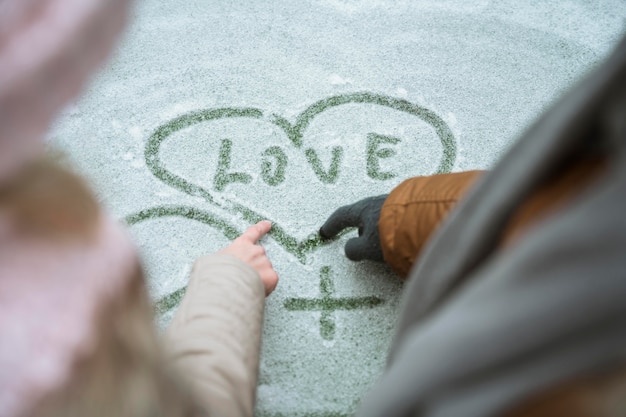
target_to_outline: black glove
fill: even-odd
[[[345,253],[348,258],[352,260],[357,261],[366,259],[380,262],[384,262],[382,251],[378,227],[378,222],[382,206],[389,194],[371,197],[359,201],[351,205],[343,206],[336,210],[326,221],[320,229],[319,234],[324,239],[330,239],[334,237],[344,229],[350,227],[358,227],[358,233],[359,237],[348,240],[345,246]]]

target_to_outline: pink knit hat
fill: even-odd
[[[0,185],[26,162],[42,151],[42,137],[54,118],[68,101],[76,97],[89,76],[108,55],[126,19],[129,0],[1,0],[0,5]]]
[[[72,240],[59,244],[20,233],[7,213],[0,208],[0,416],[20,416],[29,414],[41,399],[51,392],[67,383],[77,359],[89,351],[97,340],[96,318],[113,297],[119,297],[126,290],[137,267],[135,251],[127,235],[117,223],[100,212],[92,239],[86,241]],[[127,17],[129,0],[0,0],[0,186],[10,182],[14,174],[30,161],[39,157],[43,149],[42,138],[54,117],[66,103],[77,95],[88,77],[107,56]]]

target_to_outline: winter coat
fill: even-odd
[[[523,416],[565,415],[570,416],[615,416],[624,414],[626,351],[626,141],[626,38],[611,57],[545,114],[488,174],[466,173],[408,180],[391,193],[382,209],[379,225],[385,258],[400,274],[410,270],[398,327],[384,374],[359,407],[358,417],[443,416],[477,417],[498,415]],[[469,186],[468,194],[450,213],[432,236],[428,236],[454,201],[455,197]]]

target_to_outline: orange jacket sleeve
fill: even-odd
[[[382,208],[378,225],[383,255],[386,263],[397,273],[402,277],[406,277],[421,249],[437,227],[470,186],[485,171],[469,171],[463,172],[411,178],[403,182],[392,191],[386,200]]]

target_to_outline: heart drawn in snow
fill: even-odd
[[[250,181],[249,175],[238,173],[229,173],[230,142],[224,139],[220,148],[220,165],[214,183],[214,192],[167,169],[161,158],[162,145],[175,133],[189,127],[205,122],[229,119],[254,119],[268,121],[284,133],[290,145],[303,153],[318,179],[327,185],[334,182],[343,149],[335,146],[332,151],[332,161],[326,170],[315,149],[305,146],[303,138],[305,132],[315,117],[330,109],[349,104],[367,104],[379,106],[417,117],[433,128],[443,148],[442,157],[437,170],[438,173],[450,172],[456,157],[456,146],[452,132],[444,120],[431,110],[403,99],[366,92],[328,97],[311,105],[298,115],[293,123],[279,115],[266,113],[260,109],[248,107],[238,108],[230,107],[193,111],[171,120],[157,128],[150,137],[145,147],[145,162],[154,176],[167,185],[189,195],[199,197],[218,208],[241,215],[246,222],[253,223],[268,218],[233,198],[223,197],[217,198],[215,192],[220,192],[228,183]],[[189,206],[171,205],[154,207],[126,216],[126,222],[131,225],[150,219],[168,216],[178,216],[198,221],[218,229],[229,239],[235,239],[241,232],[228,221],[220,218],[212,213]],[[314,232],[301,241],[274,221],[270,237],[304,264],[307,254],[324,244]],[[392,150],[379,147],[380,143],[395,143],[398,139],[372,133],[367,136],[373,145],[368,147],[368,174],[373,178],[377,175],[384,180],[387,173],[378,171],[377,158],[387,158]],[[284,179],[284,164],[287,158],[279,147],[270,147],[265,152],[266,156],[275,158],[276,164],[272,174],[270,166],[263,166],[266,184]],[[182,293],[177,296],[170,295],[171,300],[162,304],[160,310],[167,310],[178,302]]]

